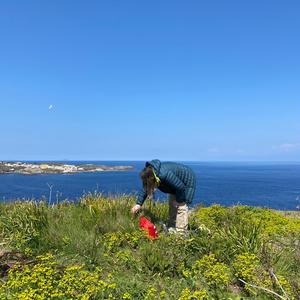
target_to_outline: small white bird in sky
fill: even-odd
[[[53,108],[53,105],[51,104],[48,109],[50,112]]]

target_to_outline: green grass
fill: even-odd
[[[207,208],[199,207],[193,210],[190,216],[190,230],[188,236],[167,235],[162,229],[159,221],[167,222],[168,208],[166,204],[149,202],[142,213],[149,217],[158,226],[159,238],[153,241],[148,239],[145,233],[139,229],[138,216],[131,215],[130,210],[135,201],[133,197],[124,195],[117,198],[107,198],[97,194],[88,194],[77,203],[67,202],[49,206],[44,202],[18,202],[0,205],[0,270],[2,277],[0,283],[0,299],[182,299],[281,299],[300,299],[300,222],[299,213],[285,213],[266,209],[244,206],[224,207],[215,205]],[[27,257],[21,263],[13,264],[7,256],[1,253],[21,253]],[[240,279],[250,284],[261,287],[257,288],[242,283]],[[267,289],[280,295],[276,296],[262,289]]]

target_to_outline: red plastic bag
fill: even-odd
[[[142,216],[139,218],[140,228],[141,228],[145,230],[148,234],[148,238],[153,239],[157,239],[158,235],[155,225],[149,220],[146,217]]]

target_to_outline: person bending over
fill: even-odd
[[[144,202],[147,197],[152,197],[155,190],[157,188],[161,191],[169,194],[169,228],[175,228],[177,233],[186,233],[188,226],[188,207],[192,202],[195,193],[196,183],[196,178],[194,172],[187,166],[183,164],[172,162],[162,162],[156,159],[145,163],[145,168],[141,171],[140,176],[144,187],[138,193],[136,205],[133,206],[131,210],[134,214],[140,211]]]

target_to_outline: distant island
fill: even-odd
[[[123,171],[128,170],[134,168],[131,166],[113,166],[90,164],[81,164],[77,165],[52,162],[33,163],[21,162],[0,162],[0,174],[23,174],[27,175],[42,174],[67,174],[87,172],[115,171]]]

